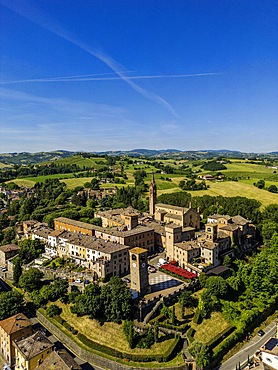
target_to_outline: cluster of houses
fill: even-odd
[[[110,211],[96,212],[95,216],[101,218],[103,227],[61,217],[54,219],[54,229],[49,228],[46,224],[40,223],[34,220],[23,221],[21,233],[27,238],[40,239],[45,245],[45,252],[48,257],[70,258],[77,264],[91,270],[96,278],[105,279],[109,277],[125,275],[130,271],[129,250],[134,247],[145,248],[150,255],[159,249],[164,250],[168,261],[175,261],[180,267],[198,275],[202,272],[222,264],[225,255],[233,256],[234,250],[233,246],[236,245],[242,248],[250,248],[254,243],[256,229],[252,223],[240,216],[231,217],[226,215],[214,215],[209,217],[204,231],[199,231],[200,219],[199,213],[191,208],[176,207],[162,204],[156,204],[156,219],[147,214],[142,214],[132,208],[116,209]]]
[[[150,187],[150,208],[148,213],[142,213],[131,207],[95,212],[95,217],[100,218],[102,222],[102,226],[95,225],[62,217],[54,218],[54,229],[49,228],[47,224],[32,220],[22,222],[17,231],[20,238],[40,239],[45,245],[45,257],[53,257],[70,258],[77,264],[91,270],[95,279],[106,279],[112,276],[121,276],[130,272],[129,249],[137,247],[146,249],[149,255],[157,251],[165,251],[165,257],[168,262],[174,261],[182,268],[198,275],[202,272],[221,265],[226,255],[233,256],[235,245],[242,249],[251,248],[254,244],[256,229],[252,222],[240,216],[216,215],[209,216],[204,230],[200,230],[200,213],[189,205],[188,208],[156,203],[156,185],[153,177]],[[0,247],[0,259],[2,266],[6,266],[10,269],[9,260],[17,253],[18,247],[13,245]]]
[[[70,370],[81,370],[81,368],[66,350],[56,350],[53,344],[42,331],[34,330],[31,320],[26,317],[23,313],[19,313],[0,322],[0,348],[1,354],[9,368],[12,368],[16,370]]]

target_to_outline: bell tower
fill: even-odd
[[[149,290],[148,265],[147,258],[148,252],[145,248],[136,247],[129,250],[130,258],[130,269],[131,285],[131,289],[136,290],[140,296],[148,292]]]
[[[217,240],[217,224],[213,224],[209,223],[205,225],[205,229],[206,237],[207,240],[210,240],[214,242]]]
[[[155,208],[157,193],[156,182],[155,184],[154,174],[152,174],[152,179],[149,190],[149,211],[150,215],[154,215],[155,213]]]

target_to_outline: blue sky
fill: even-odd
[[[45,151],[58,149],[94,151],[142,148],[159,149],[174,148],[184,150],[217,149],[231,149],[252,152],[278,151],[278,0],[63,0],[0,0],[0,152]]]

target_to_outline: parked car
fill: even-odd
[[[6,272],[7,270],[7,268],[6,267],[2,267],[1,270],[2,272]]]
[[[123,279],[124,282],[129,283],[131,282],[129,278],[125,277]]]
[[[78,283],[82,283],[82,280],[81,279],[77,279],[73,282]]]
[[[264,331],[260,329],[258,332],[258,336],[262,337],[265,333]]]
[[[85,280],[84,283],[85,284],[90,284],[90,281],[89,280]]]

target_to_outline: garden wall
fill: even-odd
[[[36,311],[37,317],[41,324],[53,334],[72,352],[83,360],[91,364],[92,366],[95,365],[111,370],[136,370],[141,367],[136,367],[125,365],[121,363],[116,362],[101,356],[86,350],[80,347],[69,337],[51,322],[42,314],[38,311]],[[163,367],[164,370],[188,370],[188,366],[184,364],[180,366],[174,367]],[[156,370],[161,367],[159,365],[155,368],[148,367],[149,370]],[[144,369],[143,365],[141,368]]]

